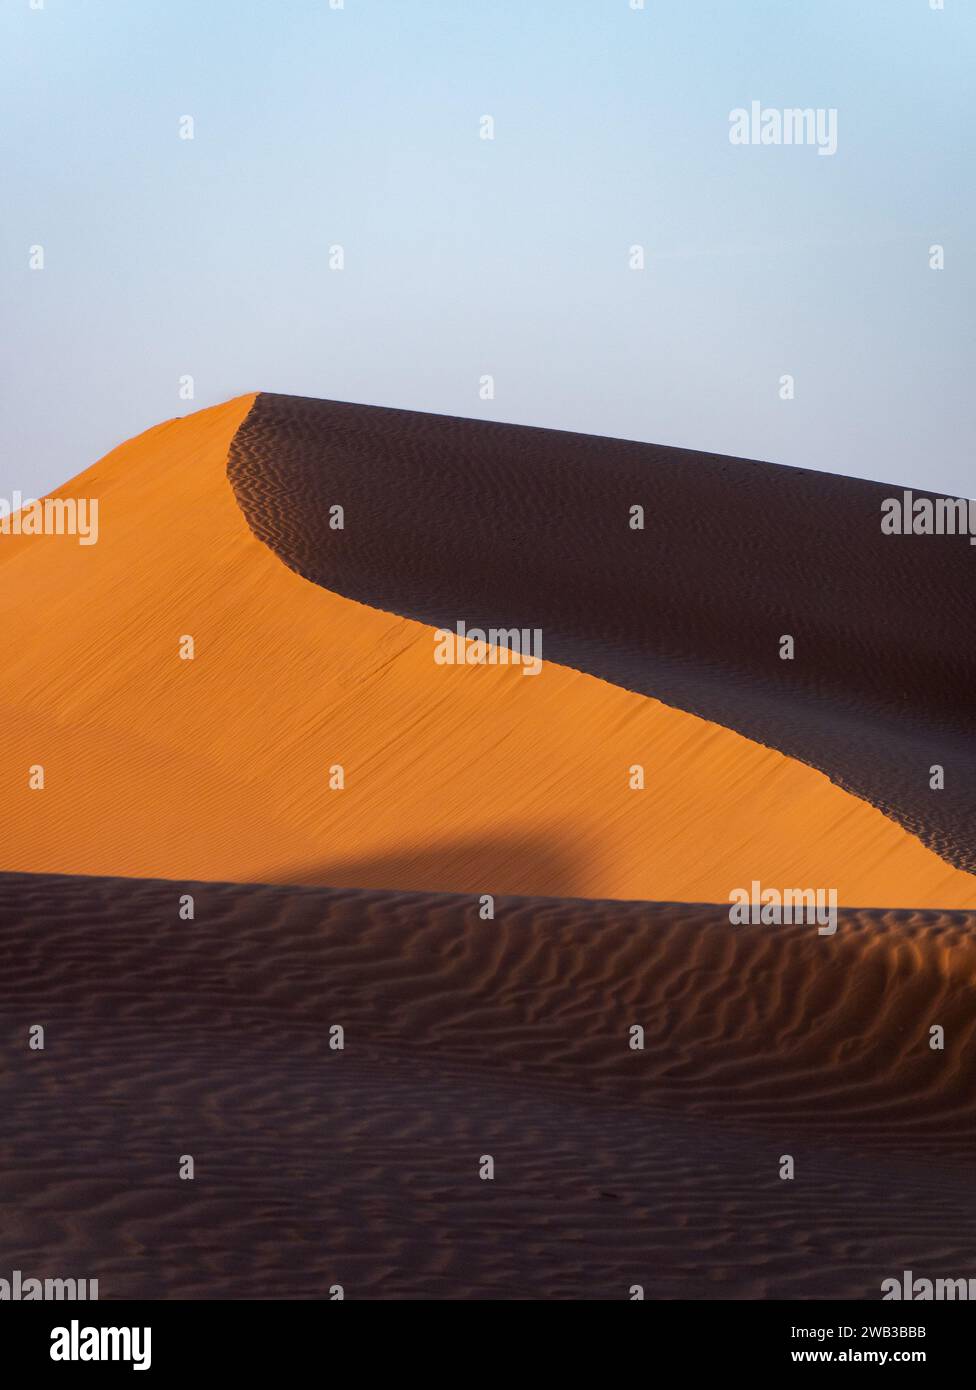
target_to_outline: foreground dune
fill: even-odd
[[[881,1280],[908,1268],[929,1276],[976,1276],[976,1223],[970,1198],[974,1129],[972,978],[976,969],[976,918],[969,913],[846,913],[828,954],[804,928],[730,930],[721,910],[689,906],[499,899],[495,922],[481,922],[469,897],[0,875],[0,1090],[7,1119],[0,1193],[6,1267],[100,1278],[100,1297],[326,1297],[337,1282],[349,1298],[628,1298],[635,1283],[650,1297],[880,1298]],[[179,920],[178,896],[188,889],[196,900],[194,921]],[[29,1025],[45,1025],[44,1052],[27,1048]],[[178,1180],[181,1155],[195,1159],[194,1182]],[[945,1051],[928,1047],[932,1024],[945,1027]],[[491,1183],[477,1176],[484,1154],[496,1163]],[[645,1028],[644,1050],[629,1047],[632,1025]],[[792,1181],[779,1178],[784,1153],[796,1163]],[[343,1050],[330,1047],[334,1025],[344,1028]]]
[[[0,538],[0,613],[5,631],[0,798],[6,828],[0,867],[25,871],[714,902],[749,884],[835,888],[843,905],[954,909],[976,907],[976,878],[940,857],[892,819],[804,763],[717,724],[548,660],[536,678],[515,667],[435,665],[432,626],[356,602],[300,577],[255,535],[260,451],[237,457],[231,472],[250,527],[227,477],[228,452],[255,399],[247,397],[153,429],[112,453],[59,492],[101,499],[99,545],[83,548],[67,538]],[[346,536],[373,535],[381,563],[390,526],[383,505],[397,515],[397,412],[381,412],[390,462],[386,491],[365,516],[350,507]],[[263,517],[267,534],[303,494],[322,500],[322,462],[304,451],[306,477],[291,471]],[[469,570],[479,576],[478,551],[455,539],[437,559],[459,578],[457,619],[482,616],[467,609]],[[463,456],[452,473],[434,459],[444,489],[464,488],[468,474]],[[638,606],[645,600],[625,587],[604,590],[609,612],[624,597]],[[495,624],[535,623],[533,610],[497,613]],[[631,790],[628,770],[639,762],[646,770],[646,789]],[[28,769],[43,765],[45,789],[29,789]],[[329,769],[344,767],[345,789],[330,790]],[[427,566],[439,543],[432,534],[416,563]],[[195,641],[195,660],[179,659],[181,637]],[[700,576],[711,595],[721,591],[722,576]],[[799,696],[791,717],[803,724],[806,709]],[[705,594],[691,591],[687,603],[699,611]]]

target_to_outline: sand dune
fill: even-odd
[[[360,462],[387,468],[370,495],[355,491],[338,423],[308,442],[307,405],[271,403],[247,397],[153,429],[112,453],[59,492],[101,498],[101,540],[88,549],[61,538],[1,538],[0,607],[7,647],[0,689],[0,802],[7,825],[0,867],[26,871],[688,901],[726,901],[731,888],[752,883],[834,887],[850,906],[958,909],[976,907],[976,882],[879,811],[804,763],[722,726],[551,660],[535,679],[512,667],[435,666],[431,620],[485,618],[492,599],[495,623],[550,623],[562,633],[529,538],[548,531],[561,546],[579,530],[578,501],[530,451],[536,431],[515,431],[504,477],[489,488],[506,506],[492,521],[478,506],[486,485],[459,421],[454,452],[446,455],[434,417],[369,416],[383,447]],[[602,520],[588,555],[580,547],[557,579],[587,623],[597,602],[625,628],[607,631],[605,646],[631,650],[622,608],[670,615],[693,635],[702,610],[733,601],[703,570],[688,575],[685,613],[676,594],[653,589],[671,567],[642,560],[638,585],[623,541],[608,547]],[[296,575],[251,528],[279,547],[303,517],[309,553],[322,555],[317,507],[343,493],[348,510],[341,546],[407,584],[393,530],[401,513],[420,579],[400,595],[404,610],[424,602],[426,622],[365,605]],[[416,535],[414,512],[433,497],[435,476],[491,535],[438,526]],[[834,610],[833,678],[846,680],[851,709],[867,710],[856,640],[851,673],[838,668],[840,645],[854,618]],[[959,859],[956,820],[934,813],[918,833]],[[948,736],[963,716],[935,680],[944,708],[918,697],[920,728],[942,719]],[[513,613],[495,584],[500,567],[516,567],[530,606]],[[841,739],[854,761],[875,755],[851,723]],[[805,729],[817,722],[796,691],[790,717]],[[799,635],[827,622],[813,596],[808,625],[793,611]],[[526,508],[533,497],[552,498],[546,526]],[[646,767],[646,789],[631,791],[627,772],[637,762]],[[45,790],[29,790],[28,767],[45,766]],[[426,585],[437,579],[439,612],[426,613]],[[345,768],[345,789],[329,790],[329,768]],[[195,660],[178,659],[183,635],[195,638]],[[432,420],[430,442],[416,436],[416,418]],[[387,607],[390,594],[370,591],[356,596]],[[527,540],[522,561],[511,553],[511,537]],[[593,569],[601,555],[607,570],[594,589]],[[897,743],[895,719],[882,732]]]
[[[976,1114],[971,1067],[976,918],[967,914],[849,913],[826,955],[803,929],[731,931],[720,912],[689,906],[500,899],[495,922],[479,922],[468,897],[1,875],[0,880],[0,1088],[9,1122],[0,1191],[5,1257],[11,1267],[99,1277],[102,1297],[323,1297],[339,1282],[349,1297],[627,1298],[634,1282],[650,1297],[879,1297],[881,1279],[906,1268],[967,1277],[976,1273],[969,1173]],[[45,1024],[45,1051],[27,1050],[27,1027]],[[196,920],[178,920],[178,896],[191,888]],[[180,1154],[195,1157],[194,1182],[177,1180]],[[929,1026],[946,1027],[945,1052],[928,1049]],[[477,1178],[482,1154],[495,1157],[495,1181]],[[795,1180],[778,1178],[781,1154],[794,1155]],[[645,1026],[645,1050],[630,1050],[629,1027]],[[330,1025],[345,1028],[344,1050],[329,1049]]]

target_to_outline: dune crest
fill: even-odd
[[[541,627],[549,658],[724,725],[826,772],[837,784],[872,802],[955,865],[976,873],[976,655],[969,634],[976,556],[966,536],[884,535],[881,504],[902,488],[819,472],[610,438],[329,401],[262,394],[233,443],[229,474],[250,525],[292,568],[332,591],[425,623]],[[328,503],[343,502],[350,522],[341,535],[328,526]],[[945,768],[945,786],[933,794],[929,768]],[[793,660],[779,657],[784,634],[795,640]],[[643,507],[643,529],[630,527],[634,505]]]

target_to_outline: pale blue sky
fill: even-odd
[[[973,151],[976,4],[953,0],[934,13],[926,0],[647,0],[643,12],[620,0],[347,0],[340,11],[322,0],[103,0],[0,0],[3,215],[0,221],[0,494],[41,492],[75,474],[117,443],[158,421],[256,388],[587,431],[737,454],[970,495],[973,491],[976,186]],[[738,148],[729,143],[729,111],[758,99],[766,106],[837,107],[839,148],[831,159],[807,147]],[[647,249],[644,273],[627,269],[632,243]],[[945,245],[946,270],[929,270],[928,246]],[[329,271],[328,246],[344,246],[346,269]],[[795,376],[796,400],[779,400],[779,376]],[[177,397],[182,374],[196,379],[192,406]],[[28,247],[45,246],[45,270],[29,270]],[[483,114],[495,117],[495,141],[478,139]],[[193,115],[196,139],[178,139],[178,120]],[[495,400],[478,397],[483,373],[495,376]]]

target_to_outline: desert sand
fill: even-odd
[[[100,1297],[326,1298],[336,1282],[349,1298],[628,1298],[635,1283],[651,1298],[881,1298],[880,1281],[905,1269],[970,1278],[976,1273],[976,1225],[970,1197],[976,1099],[971,1085],[976,922],[966,913],[847,913],[828,951],[803,928],[731,930],[715,908],[500,898],[495,922],[481,922],[468,896],[0,875],[0,1081],[7,1124],[0,1202],[8,1267],[100,1277]],[[45,1023],[45,1051],[26,1049],[26,1024]],[[930,1051],[927,1028],[937,1020],[947,1028],[945,1052]],[[195,921],[179,921],[176,903],[187,887],[195,899]],[[194,1181],[177,1178],[182,1154],[195,1158]],[[631,1025],[646,1028],[644,1051],[629,1048]],[[781,1155],[794,1156],[795,1179],[779,1179]],[[483,1154],[496,1160],[492,1182],[477,1176]],[[329,1048],[334,1024],[344,1027],[344,1050]]]
[[[0,1105],[9,1120],[0,1183],[3,1275],[98,1277],[101,1298],[326,1298],[335,1284],[350,1298],[628,1298],[637,1284],[648,1298],[880,1298],[882,1280],[909,1268],[933,1277],[976,1275],[972,1187],[975,910],[970,654],[952,640],[972,585],[957,548],[878,547],[876,484],[642,445],[283,397],[247,396],[147,431],[65,485],[57,495],[100,499],[100,540],[88,548],[67,537],[0,537],[0,617],[5,635],[0,742]],[[807,926],[732,926],[727,896],[759,879],[765,886],[835,888],[842,908],[835,936]],[[543,669],[435,663],[436,629],[457,623],[543,629]],[[781,634],[796,635],[797,661],[778,660]],[[630,504],[646,506],[645,532],[628,531]],[[928,788],[934,762],[946,766],[945,792]],[[194,1156],[193,1182],[178,1178],[182,1155]]]

